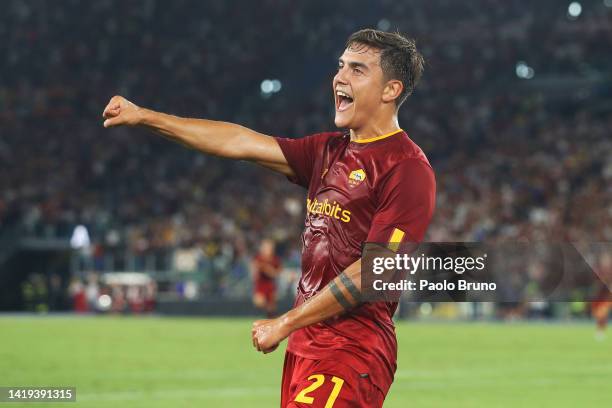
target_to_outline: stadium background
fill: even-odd
[[[5,1],[0,19],[0,270],[0,311],[71,312],[75,297],[84,295],[89,313],[132,314],[252,314],[248,264],[262,237],[275,238],[286,269],[280,281],[287,305],[299,266],[299,235],[304,221],[304,191],[253,165],[206,157],[137,129],[103,130],[100,112],[112,94],[121,94],[141,105],[170,113],[236,122],[268,134],[295,137],[333,128],[331,80],[347,35],[362,27],[398,30],[416,38],[427,62],[423,81],[400,112],[400,124],[426,152],[436,172],[438,184],[437,209],[427,240],[502,242],[512,240],[610,241],[612,237],[612,1],[428,1],[315,1],[303,2],[145,1]],[[248,319],[185,320],[57,315],[15,314],[0,318],[2,357],[0,384],[75,383],[83,392],[83,404],[117,400],[126,406],[150,406],[177,397],[183,405],[268,406],[275,402],[282,352],[264,359],[249,350]],[[609,345],[593,344],[586,306],[580,303],[512,308],[512,314],[493,304],[404,304],[403,313],[410,323],[399,322],[400,372],[388,406],[437,406],[452,399],[458,406],[503,405],[566,406],[610,401],[597,390],[612,378]],[[499,323],[534,316],[547,318],[554,325]],[[464,324],[415,323],[449,318],[464,320]],[[172,347],[182,344],[192,351],[187,357]],[[80,369],[73,372],[65,366],[68,358]],[[99,302],[101,294],[108,294],[114,302]],[[465,324],[476,318],[494,323]],[[116,365],[103,359],[115,355]],[[160,336],[158,344],[147,336]]]

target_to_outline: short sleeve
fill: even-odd
[[[398,245],[403,242],[420,242],[424,237],[434,212],[436,190],[435,177],[432,169],[428,163],[419,159],[409,159],[400,163],[392,169],[377,189],[378,205],[367,238],[367,242],[392,243]]]
[[[322,156],[325,146],[330,134],[326,133],[321,133],[296,139],[275,137],[289,165],[295,174],[295,177],[288,177],[290,181],[308,189],[317,158]]]

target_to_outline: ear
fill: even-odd
[[[391,102],[398,98],[401,94],[404,88],[403,83],[398,80],[389,80],[386,84],[383,90],[382,97],[383,102]]]

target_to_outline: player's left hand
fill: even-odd
[[[281,317],[274,319],[259,320],[254,322],[252,328],[252,337],[253,345],[257,350],[266,354],[276,350],[280,342],[286,338],[290,333],[288,326],[285,322],[285,318]]]

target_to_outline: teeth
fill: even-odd
[[[349,95],[341,91],[337,91],[337,95],[340,96],[344,97],[351,98]]]

